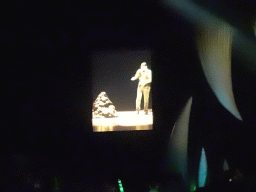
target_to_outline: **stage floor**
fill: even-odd
[[[117,112],[117,117],[109,118],[96,118],[96,117],[92,119],[93,129],[94,132],[118,131],[141,130],[152,130],[153,120],[153,114],[154,113],[150,112],[146,115],[145,115],[143,110],[138,114],[136,114],[136,111],[123,111]]]

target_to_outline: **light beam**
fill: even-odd
[[[229,170],[229,166],[227,160],[225,158],[223,165],[223,171],[225,171]]]
[[[192,96],[187,102],[176,122],[174,126],[171,134],[169,143],[168,148],[168,152],[167,156],[168,162],[168,166],[167,170],[176,172],[182,174],[182,175],[186,182],[187,182],[187,153],[188,139],[189,121],[192,102]]]
[[[211,88],[215,94],[220,103],[233,115],[240,120],[243,120],[238,110],[236,105],[232,88],[231,71],[231,51],[232,39],[234,31],[232,29],[229,25],[223,22],[218,23],[220,24],[214,26],[201,29],[198,34],[198,46],[199,54],[203,70],[207,80]]]
[[[231,73],[231,48],[232,38],[234,34],[239,31],[233,27],[223,20],[214,15],[200,7],[196,5],[192,2],[188,0],[164,0],[165,4],[173,8],[181,14],[188,20],[192,23],[196,24],[200,28],[202,29],[201,34],[199,32],[198,44],[200,57],[202,66],[206,77],[209,84],[216,96],[219,101],[230,113],[240,120],[243,120],[238,110],[235,102],[232,88]],[[245,40],[244,36],[240,33],[236,36],[240,40]],[[250,58],[252,50],[250,49],[245,53],[248,58]],[[244,46],[250,47],[249,46],[244,43]],[[250,45],[256,46],[252,42]],[[239,50],[243,52],[245,50]],[[256,50],[253,50],[255,54]],[[240,43],[238,41],[236,44]]]
[[[202,148],[200,161],[199,168],[199,172],[198,181],[199,187],[205,187],[206,180],[207,176],[207,161],[205,152],[204,148]]]

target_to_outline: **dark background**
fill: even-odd
[[[109,48],[102,48],[103,50],[96,51],[95,49],[92,55],[92,81],[93,97],[94,101],[101,92],[105,91],[112,102],[114,104],[117,111],[135,111],[136,107],[136,98],[137,94],[138,80],[132,82],[131,79],[136,73],[140,66],[142,62],[147,62],[148,68],[152,70],[151,67],[151,53],[150,49],[146,47],[143,49],[142,47],[140,48],[128,50],[120,50],[120,47],[116,47],[116,50]],[[150,91],[149,108],[150,110],[152,107],[152,95]],[[142,110],[144,105],[144,100],[142,97]]]
[[[0,40],[2,49],[0,53],[1,65],[1,77],[2,112],[0,117],[1,127],[1,156],[0,160],[2,183],[11,185],[15,181],[30,175],[42,175],[46,178],[51,178],[55,175],[59,175],[65,183],[86,179],[93,185],[97,178],[121,178],[128,186],[130,181],[140,179],[140,185],[161,176],[163,161],[172,128],[182,108],[188,99],[193,95],[189,135],[189,165],[192,177],[197,174],[201,148],[205,147],[210,172],[216,172],[222,169],[222,159],[226,157],[231,168],[241,167],[249,173],[255,171],[255,127],[256,123],[255,68],[253,64],[246,61],[234,50],[232,56],[232,77],[234,94],[238,108],[243,118],[242,122],[238,120],[222,107],[209,87],[203,74],[197,52],[194,37],[195,26],[187,21],[183,15],[166,6],[160,1],[110,1],[96,0],[83,2],[72,0],[56,1],[37,1],[30,3],[19,1],[4,2],[1,8]],[[154,112],[154,131],[147,131],[104,133],[93,133],[91,122],[91,107],[93,101],[92,82],[93,56],[95,49],[126,51],[139,49],[146,46],[152,50],[151,64],[153,73],[152,94],[152,105]],[[244,2],[238,0],[232,1],[194,1],[199,5],[224,18],[247,35],[254,43],[253,27],[255,4],[251,1]]]

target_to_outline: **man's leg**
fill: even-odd
[[[144,110],[145,114],[148,114],[148,106],[149,100],[150,86],[145,86],[143,90],[144,98]]]
[[[142,91],[140,87],[141,86],[138,86],[137,91],[136,106],[136,110],[138,115],[140,109],[142,96]]]

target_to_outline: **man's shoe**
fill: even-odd
[[[148,111],[144,111],[145,115],[148,115]]]
[[[139,114],[139,110],[137,110],[136,112],[137,116]]]

